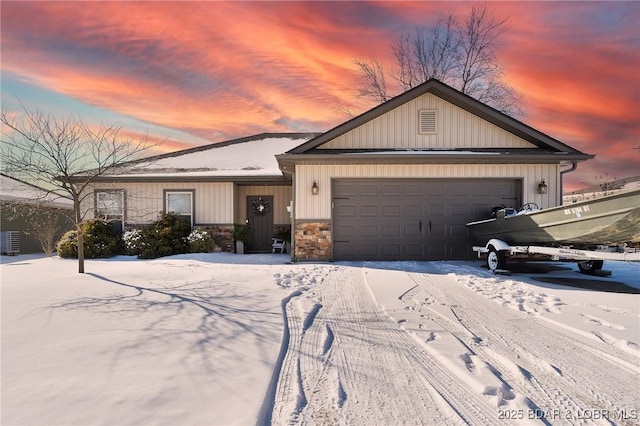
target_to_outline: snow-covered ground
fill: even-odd
[[[590,277],[578,274],[574,264],[548,263],[515,268],[512,276],[493,275],[478,262],[434,262],[288,263],[288,255],[236,255],[219,253],[177,256],[145,261],[129,257],[86,261],[87,274],[76,274],[76,261],[57,258],[1,257],[1,425],[168,425],[339,424],[370,425],[437,424],[640,424],[640,294],[619,285],[640,288],[640,263],[606,262],[611,277]]]

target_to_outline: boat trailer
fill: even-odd
[[[498,239],[492,239],[484,246],[473,246],[472,250],[477,253],[478,258],[486,257],[487,267],[494,272],[507,270],[507,259],[515,259],[523,261],[545,260],[550,261],[570,261],[577,262],[578,268],[582,273],[593,275],[601,275],[604,260],[640,262],[640,249],[629,247],[625,245],[613,246],[599,246],[595,249],[586,250],[572,247],[557,247],[526,245],[511,246],[502,240]]]

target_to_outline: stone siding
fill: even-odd
[[[204,226],[196,225],[195,228],[208,232],[212,238],[214,243],[213,252],[235,252],[233,233],[234,227],[233,225],[208,225]]]
[[[308,222],[304,223],[297,223],[295,231],[295,247],[294,260],[298,261],[313,260],[330,261],[332,257],[332,247],[331,226],[331,222]]]

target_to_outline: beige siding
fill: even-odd
[[[290,186],[237,186],[236,195],[237,193],[235,208],[236,213],[235,218],[235,223],[244,223],[246,216],[246,196],[262,196],[273,195],[273,202],[274,224],[284,225],[291,223],[290,214],[286,211],[291,201],[292,191]]]
[[[234,187],[232,182],[217,182],[195,183],[187,182],[185,183],[132,183],[96,184],[93,189],[122,189],[126,191],[126,224],[148,223],[156,219],[159,213],[164,211],[164,190],[194,190],[194,195],[196,224],[233,224],[234,212]],[[87,219],[93,218],[94,199],[92,191],[82,204],[82,209]]]
[[[561,192],[559,178],[559,166],[555,164],[545,165],[515,164],[493,165],[448,165],[296,165],[295,203],[296,218],[300,220],[331,219],[331,179],[352,177],[359,178],[510,178],[523,179],[523,203],[535,202],[542,208],[558,205],[561,201]],[[537,186],[541,179],[545,180],[548,186],[548,195],[537,194]],[[315,179],[320,189],[318,195],[311,195],[311,187]]]
[[[535,148],[534,145],[432,94],[427,93],[325,144],[318,148],[327,149],[415,149],[421,148],[440,149],[471,148]],[[419,134],[418,121],[419,111],[424,109],[437,110],[437,134]]]

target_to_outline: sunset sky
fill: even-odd
[[[24,107],[62,115],[77,114],[89,123],[120,123],[127,134],[147,134],[164,142],[160,150],[169,151],[265,132],[290,132],[325,131],[349,119],[345,107],[357,115],[374,106],[355,96],[359,74],[353,58],[376,55],[392,67],[391,43],[401,35],[434,24],[441,15],[451,13],[461,18],[468,14],[473,3],[461,2],[22,2],[1,1],[1,83],[3,106],[12,113]],[[597,155],[565,177],[565,191],[640,174],[640,2],[554,2],[488,2],[488,7],[496,16],[509,18],[509,29],[501,38],[498,56],[508,83],[522,95],[523,122],[583,152]]]

